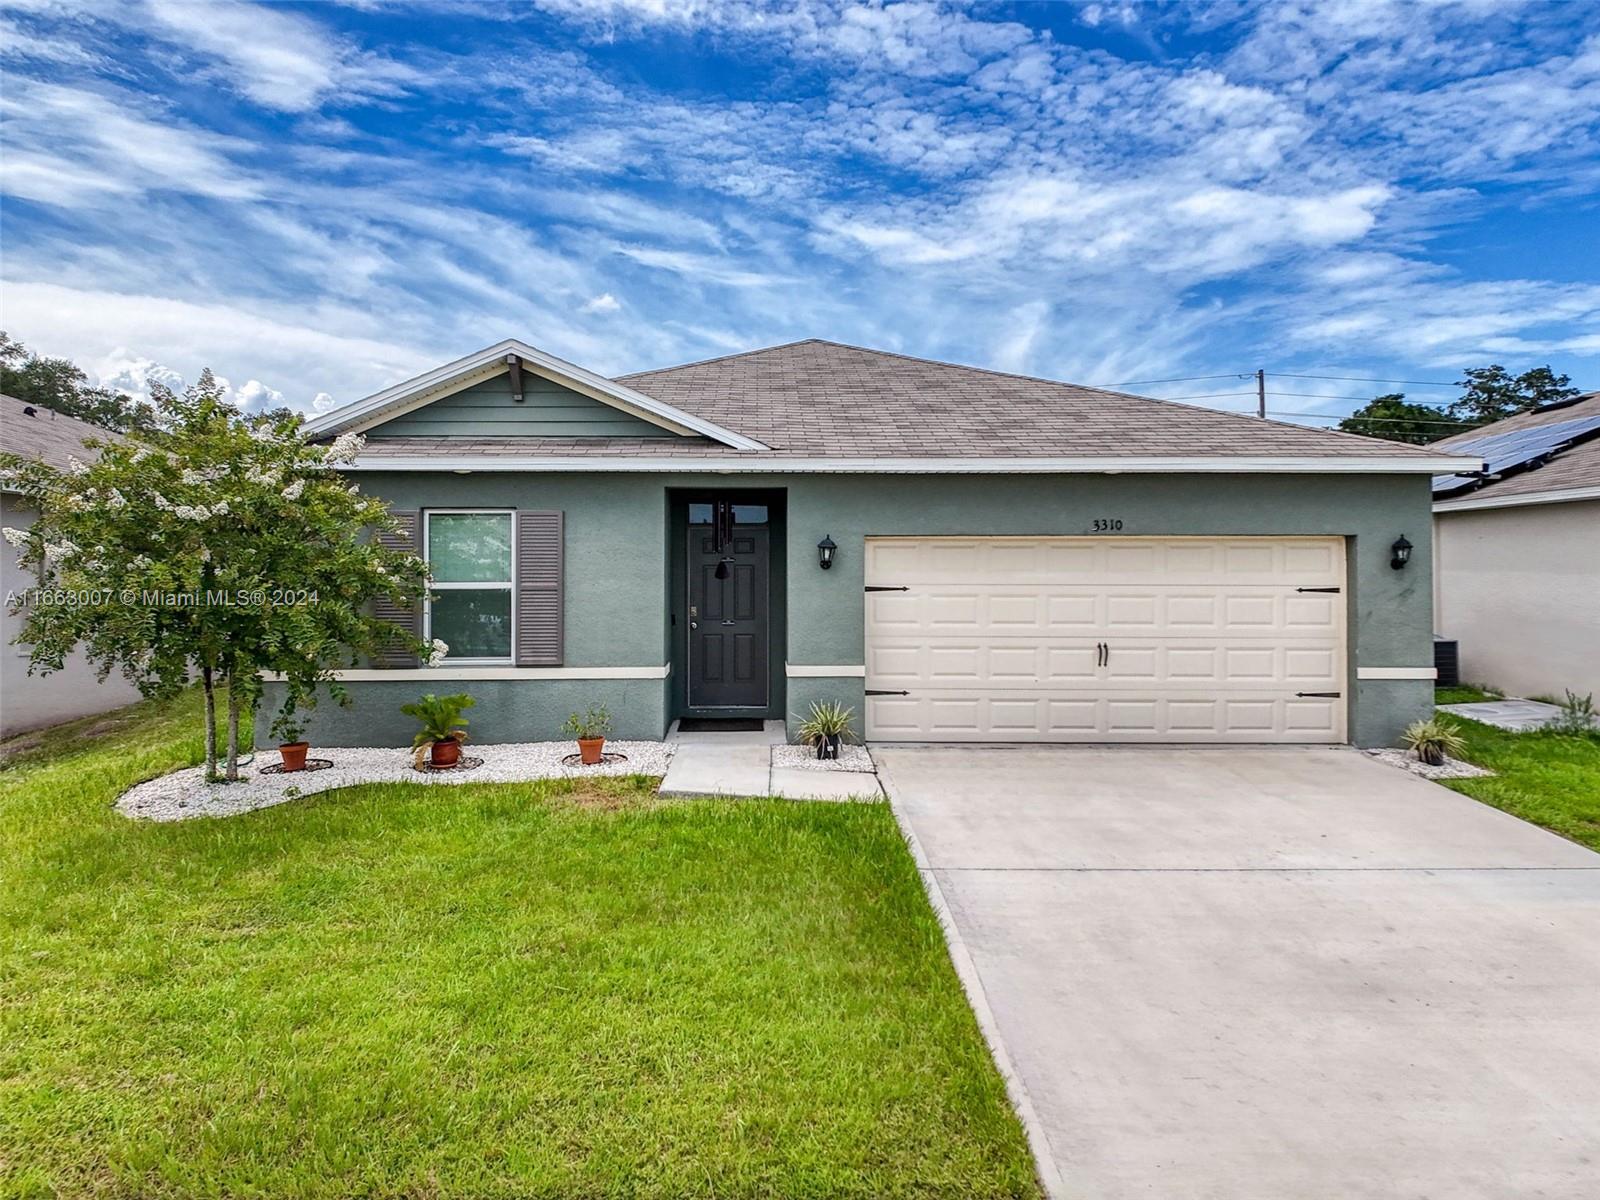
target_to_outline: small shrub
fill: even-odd
[[[1447,756],[1458,756],[1465,750],[1465,743],[1457,725],[1446,720],[1435,718],[1416,722],[1407,728],[1402,736],[1402,742],[1423,763],[1436,766],[1442,765]]]
[[[852,727],[854,712],[852,708],[836,702],[814,702],[806,719],[800,724],[798,731],[801,742],[814,746],[835,736],[843,740],[854,740]]]
[[[430,693],[421,697],[417,702],[401,706],[399,711],[420,721],[423,726],[414,737],[413,746],[419,747],[446,740],[466,741],[469,734],[462,727],[470,723],[462,714],[466,709],[475,705],[475,699],[470,694],[460,693],[441,697]]]
[[[612,716],[604,705],[590,706],[584,713],[570,713],[564,726],[564,731],[578,740],[586,740],[606,737],[612,730]]]
[[[1578,735],[1591,733],[1596,727],[1596,708],[1593,693],[1580,696],[1568,689],[1559,705],[1563,712],[1547,728],[1561,734]]]

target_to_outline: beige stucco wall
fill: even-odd
[[[0,737],[120,707],[140,699],[137,690],[119,675],[113,674],[102,684],[79,652],[69,657],[64,670],[46,676],[28,675],[28,648],[14,643],[23,626],[23,616],[11,614],[10,606],[0,602],[0,711]],[[0,542],[0,601],[36,585],[35,574],[19,567],[17,550]],[[16,495],[0,494],[0,527],[29,528],[36,514],[20,504]]]
[[[1600,696],[1600,500],[1439,513],[1435,515],[1435,608],[1438,633],[1459,640],[1463,682],[1488,683],[1511,694],[1561,696],[1564,689]]]

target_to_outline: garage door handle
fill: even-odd
[[[909,586],[884,586],[868,585],[864,587],[864,592],[882,592],[895,591],[904,592],[909,591]]]
[[[1107,666],[1109,663],[1109,644],[1103,643],[1097,643],[1097,666]]]
[[[882,690],[870,689],[865,689],[865,695],[870,696],[896,695],[903,696],[909,695],[909,692],[905,690]]]
[[[1303,692],[1296,692],[1296,696],[1302,698],[1340,698],[1343,694],[1337,691],[1331,692]]]
[[[1336,587],[1297,587],[1296,591],[1300,593],[1327,593],[1336,594],[1340,592],[1342,588]]]

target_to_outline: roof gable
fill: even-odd
[[[766,449],[760,442],[572,364],[516,339],[508,339],[306,422],[306,431],[313,436],[376,431],[403,416],[509,373],[513,357],[526,383],[530,377],[545,380],[568,392],[608,406],[672,435],[708,438],[727,447],[742,450]]]

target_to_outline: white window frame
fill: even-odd
[[[431,519],[433,515],[504,515],[510,518],[510,580],[505,584],[481,581],[449,582],[429,581],[428,591],[487,590],[505,588],[510,600],[510,653],[504,657],[458,657],[449,653],[437,666],[508,666],[516,663],[517,510],[509,508],[475,508],[439,508],[423,510],[423,554],[426,561],[431,553]],[[432,620],[432,594],[424,605],[423,622],[423,640],[429,644],[433,641]]]

